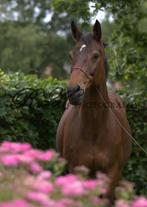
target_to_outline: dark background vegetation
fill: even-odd
[[[109,73],[112,80],[118,80],[122,82],[135,92],[143,88],[145,88],[147,75],[146,70],[147,62],[146,58],[147,50],[147,0],[99,0],[101,1],[95,0],[43,0],[0,0],[0,66],[5,72],[18,71],[22,71],[27,74],[32,73],[36,73],[41,77],[45,69],[45,68],[49,66],[53,68],[52,75],[61,79],[66,78],[68,73],[65,70],[69,68],[69,63],[68,52],[72,47],[73,43],[70,31],[70,23],[72,19],[78,23],[81,28],[89,31],[91,27],[90,24],[91,22],[101,10],[105,12],[105,18],[101,21],[103,30],[103,39],[108,43],[107,54],[110,64],[111,69]]]
[[[55,148],[55,137],[57,125],[64,109],[66,98],[66,81],[63,80],[68,78],[69,65],[68,52],[72,47],[73,43],[70,32],[70,24],[71,20],[75,20],[83,30],[89,31],[91,21],[101,9],[105,11],[105,17],[102,23],[104,41],[108,44],[106,50],[110,66],[109,79],[122,84],[123,89],[120,93],[127,106],[127,112],[133,135],[141,145],[147,152],[147,106],[146,102],[147,74],[147,61],[146,57],[147,51],[147,1],[143,0],[103,0],[99,1],[95,0],[68,0],[4,0],[0,0],[0,69],[0,102],[0,141],[7,140],[30,142],[34,147],[44,149],[51,148]],[[125,174],[126,178],[136,183],[136,192],[147,194],[147,157],[134,143],[132,157],[125,170]],[[59,81],[50,77],[44,80],[38,79],[36,76],[43,78],[46,67],[52,68],[52,76],[62,80]]]

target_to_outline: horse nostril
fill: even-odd
[[[67,93],[68,97],[72,96],[72,95],[80,90],[80,86],[78,85],[75,87],[70,87],[67,89]]]

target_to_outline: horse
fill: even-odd
[[[100,171],[106,174],[110,177],[110,183],[108,188],[107,195],[110,199],[114,198],[114,192],[117,185],[118,185],[122,175],[122,169],[130,157],[132,144],[130,136],[127,134],[132,132],[131,131],[126,114],[126,110],[120,97],[113,93],[108,91],[106,84],[106,72],[107,74],[106,65],[106,58],[102,36],[101,26],[98,20],[95,21],[92,32],[83,34],[73,21],[71,24],[72,35],[75,41],[75,46],[69,54],[71,59],[71,73],[67,88],[67,93],[68,103],[58,126],[56,140],[57,150],[61,156],[65,158],[67,161],[69,172],[74,172],[75,167],[82,166],[86,166],[90,171],[90,176],[95,176],[97,171]],[[123,130],[124,128],[129,132],[127,133]]]

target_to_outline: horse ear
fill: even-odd
[[[102,40],[101,39],[102,34],[101,27],[101,26],[98,20],[97,19],[93,27],[93,37],[98,41]]]
[[[71,23],[71,29],[73,37],[75,41],[79,41],[81,37],[82,34],[79,29],[74,22],[73,20]]]

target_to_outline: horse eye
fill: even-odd
[[[99,53],[97,52],[95,52],[92,57],[92,58],[97,59],[98,59],[99,55]]]

